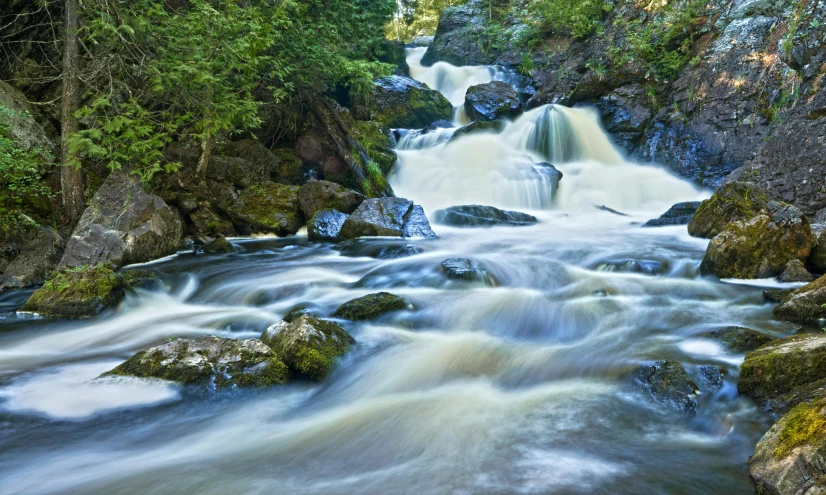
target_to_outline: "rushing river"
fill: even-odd
[[[405,137],[399,145],[400,161],[391,180],[396,193],[422,204],[428,213],[448,205],[478,203],[529,211],[542,221],[535,226],[462,229],[434,225],[437,240],[371,239],[344,247],[308,243],[306,238],[235,240],[239,252],[228,255],[179,255],[150,265],[164,273],[169,291],[134,295],[115,310],[87,322],[52,321],[14,313],[29,293],[7,293],[0,302],[0,494],[180,494],[433,494],[462,493],[749,494],[753,491],[743,464],[769,423],[750,400],[737,397],[736,379],[742,355],[730,354],[702,335],[721,326],[741,324],[779,336],[790,330],[774,321],[758,287],[698,277],[697,269],[707,242],[688,237],[684,226],[643,230],[638,223],[660,215],[672,204],[709,195],[655,167],[628,163],[600,130],[596,116],[589,111],[547,106],[524,114],[498,134],[473,135],[446,142],[454,128]],[[261,390],[211,390],[129,378],[95,378],[136,352],[175,337],[210,335],[253,338],[296,306],[304,305],[325,316],[348,299],[386,289],[407,298],[415,307],[368,323],[342,323],[359,343],[323,384],[303,382]],[[725,383],[719,391],[703,389],[694,418],[655,403],[630,377],[636,365],[658,359],[677,359],[700,384],[698,366],[715,365],[723,370]],[[456,105],[467,86],[505,77],[493,68],[420,67],[421,49],[409,53],[414,76],[443,91]],[[497,283],[491,286],[446,280],[439,262],[456,255],[476,259]],[[621,260],[646,260],[661,270],[654,274],[623,273],[614,269]],[[412,245],[419,254],[396,259],[383,256],[399,244]],[[542,161],[552,161],[565,176],[558,182],[543,171]],[[602,204],[629,214],[623,217],[593,207]]]

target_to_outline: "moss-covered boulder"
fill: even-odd
[[[420,129],[440,119],[448,119],[452,117],[453,107],[449,101],[440,93],[429,88],[424,84],[408,77],[396,75],[378,79],[371,90],[372,114],[373,120],[385,127]]]
[[[474,121],[491,121],[504,118],[509,119],[517,117],[522,111],[522,104],[518,93],[510,84],[500,81],[493,81],[488,83],[472,86],[468,89],[465,96],[464,107],[466,114]]]
[[[792,295],[796,290],[794,289],[765,289],[762,293],[763,299],[768,302],[776,303],[780,303],[784,301]]]
[[[755,216],[766,207],[771,198],[768,192],[752,183],[746,182],[733,182],[720,187],[711,198],[702,202],[695,212],[688,225],[688,233],[693,236],[711,239],[723,231],[730,222],[747,220]]]
[[[826,493],[826,414],[826,398],[821,397],[810,403],[799,404],[779,420],[763,437],[758,443],[754,454],[748,461],[749,472],[758,494],[787,495],[812,495]]]
[[[699,391],[697,385],[689,376],[681,364],[675,361],[665,360],[638,367],[634,372],[634,379],[637,385],[649,391],[654,401],[680,411],[691,416],[695,415],[697,403],[694,398]]]
[[[346,352],[356,342],[341,326],[336,323],[303,315],[291,322],[283,321],[277,323],[268,328],[261,337],[262,341],[270,346],[292,370],[308,376],[316,380],[323,380],[332,371],[336,358]]]
[[[390,312],[407,309],[411,306],[404,298],[387,292],[380,292],[363,296],[349,301],[343,304],[336,309],[333,316],[350,320],[371,320]]]
[[[801,321],[826,318],[826,276],[826,274],[812,282],[786,295],[779,305],[773,309],[773,314],[780,319],[794,321]]]
[[[348,124],[353,135],[367,152],[370,158],[375,161],[381,171],[386,174],[391,170],[396,161],[395,144],[388,129],[382,128],[378,123],[371,121],[359,121],[355,120]]]
[[[295,150],[291,148],[280,148],[273,151],[279,159],[277,174],[280,181],[292,184],[295,184],[301,181],[302,177],[303,162],[297,155]]]
[[[738,392],[752,398],[760,404],[782,413],[799,403],[808,399],[826,384],[826,334],[809,334],[794,336],[774,341],[748,353],[740,369],[740,377],[738,383]]]
[[[700,268],[700,273],[713,275],[723,278],[734,278],[749,279],[775,277],[781,274],[791,260],[805,261],[815,244],[815,239],[808,221],[799,209],[793,206],[771,202],[769,208],[748,219],[730,222],[723,230],[711,240]]]
[[[108,265],[98,265],[93,267],[83,267],[68,269],[53,273],[43,286],[33,293],[21,309],[24,312],[31,312],[46,316],[66,318],[89,318],[110,307],[117,305],[125,296],[127,291],[132,288],[129,282],[119,273],[114,272]]]
[[[773,341],[775,338],[752,329],[736,326],[729,326],[709,333],[708,337],[718,341],[727,349],[733,352],[742,353],[749,352]]]
[[[335,183],[323,180],[311,180],[299,188],[298,193],[298,199],[300,206],[305,218],[310,219],[318,212],[325,209],[329,209],[336,210],[345,214],[349,214],[355,211],[366,198],[361,194]]]
[[[242,191],[227,212],[236,228],[240,232],[248,235],[254,233],[273,233],[279,236],[294,235],[303,224],[304,219],[299,205],[298,196],[299,187],[273,183],[270,182],[250,187]]]
[[[234,253],[235,249],[231,242],[227,238],[223,236],[219,236],[219,237],[204,244],[203,247],[203,251],[206,253],[216,254],[217,253]]]
[[[214,336],[206,336],[193,339],[180,338],[138,353],[122,364],[104,375],[131,376],[146,378],[156,378],[179,382],[184,384],[213,383],[219,386],[267,386],[285,383],[289,376],[288,368],[278,357],[269,346],[257,339],[242,340],[221,338]]]

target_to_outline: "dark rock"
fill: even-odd
[[[345,214],[352,214],[365,199],[363,195],[332,182],[326,181],[312,180],[301,186],[298,192],[298,200],[305,218],[312,218],[319,210],[328,209],[336,210]]]
[[[176,198],[175,203],[182,215],[186,215],[198,209],[199,208],[199,204],[194,195],[189,193],[179,193]]]
[[[228,213],[237,230],[243,234],[260,233],[273,233],[279,236],[293,235],[299,230],[303,223],[303,217],[299,206],[298,195],[298,187],[272,183],[264,183],[244,190],[229,209]]]
[[[333,209],[324,209],[315,213],[307,223],[308,239],[314,242],[320,241],[335,242],[338,238],[342,228],[349,215],[345,214]]]
[[[234,253],[235,249],[231,242],[223,236],[221,236],[216,239],[203,245],[203,252],[208,253]]]
[[[468,89],[465,98],[464,106],[466,113],[471,119],[479,121],[491,121],[504,118],[511,119],[518,116],[522,111],[522,105],[518,94],[514,88],[502,81],[493,81],[489,83],[473,86]]]
[[[483,7],[477,2],[472,1],[465,4],[445,9],[441,15],[436,33],[425,54],[422,59],[422,65],[429,66],[442,60],[456,66],[469,65],[483,65],[492,63],[492,57],[482,49],[482,45],[475,34],[484,31],[486,18],[482,13]]]
[[[779,305],[774,308],[773,313],[775,317],[785,320],[798,321],[813,320],[822,318],[826,318],[826,286],[826,275],[796,290],[786,297]]]
[[[206,235],[233,236],[237,234],[231,221],[215,211],[207,204],[203,204],[197,209],[189,213],[188,217],[196,234]]]
[[[494,120],[490,121],[475,121],[456,130],[450,138],[451,142],[465,135],[481,133],[488,132],[486,133],[498,134],[504,128],[504,122],[500,120]]]
[[[257,339],[239,340],[222,338],[214,336],[206,336],[193,339],[179,338],[136,354],[128,360],[104,375],[163,379],[188,384],[209,383],[213,382],[218,386],[268,386],[286,383],[289,375],[287,367],[267,345]]]
[[[414,205],[411,201],[401,198],[372,198],[364,201],[344,223],[339,236],[339,240],[353,239],[359,237],[379,236],[402,237],[435,237],[421,207]]]
[[[279,163],[277,173],[279,180],[290,184],[296,184],[301,181],[302,173],[303,163],[294,149],[284,148],[273,150],[273,153],[279,158]]]
[[[778,281],[785,283],[800,282],[811,282],[814,278],[808,271],[803,263],[799,259],[795,259],[788,262],[783,272],[778,277]]]
[[[45,316],[68,318],[89,318],[110,307],[116,306],[126,296],[126,291],[131,289],[124,280],[123,276],[106,266],[101,265],[93,267],[84,267],[64,270],[56,273],[40,288],[34,292],[20,311],[36,313]]]
[[[472,205],[465,205],[461,206],[455,206],[434,212],[434,220],[440,224],[462,227],[486,226],[501,225],[522,226],[538,223],[537,218],[531,215],[514,211],[501,210],[492,206]]]
[[[712,392],[720,389],[723,384],[723,377],[719,367],[710,365],[703,365],[699,367],[699,372],[701,380],[706,389]]]
[[[709,337],[718,341],[727,349],[732,352],[743,353],[751,351],[771,342],[775,340],[775,338],[765,334],[748,328],[735,326],[730,326],[715,331],[708,334]]]
[[[332,322],[318,319],[303,315],[291,322],[281,321],[268,328],[260,339],[272,348],[291,369],[317,380],[322,380],[327,377],[332,370],[337,357],[345,353],[356,342],[339,324]]]
[[[777,303],[781,303],[791,295],[797,289],[765,289],[762,294],[765,301],[770,302]]]
[[[107,179],[95,195],[89,207],[84,212],[67,244],[59,269],[106,263],[111,263],[117,267],[129,264],[149,261],[173,254],[177,251],[182,236],[183,226],[178,214],[159,197],[145,193],[141,183],[124,172],[113,172]]]
[[[441,264],[442,269],[447,278],[452,279],[470,281],[478,281],[493,285],[493,281],[491,276],[473,260],[465,258],[451,258],[443,261]]]
[[[607,95],[602,97],[596,102],[596,106],[600,113],[605,127],[619,145],[629,153],[633,152],[637,147],[647,127],[654,115],[654,111],[650,107],[650,101],[643,86],[637,83],[618,88]]]
[[[410,304],[403,298],[387,292],[379,292],[348,301],[337,308],[333,314],[334,317],[342,318],[350,320],[372,320],[380,316],[390,312],[402,310],[410,308]]]
[[[700,205],[700,202],[682,202],[674,205],[666,212],[657,219],[648,220],[642,227],[654,227],[676,225],[687,225]]]
[[[279,166],[279,158],[256,139],[245,139],[240,141],[228,143],[223,149],[224,155],[211,155],[207,170],[207,177],[214,180],[226,181],[241,189],[257,183],[268,182],[277,171]]]
[[[380,259],[395,259],[407,257],[419,254],[422,252],[421,248],[407,244],[404,245],[391,247],[383,249],[379,252],[377,257]]]
[[[350,171],[349,166],[337,156],[329,156],[322,164],[321,168],[324,178],[329,181],[336,182],[346,182]],[[305,178],[309,181],[317,179],[315,176],[308,176]]]
[[[613,209],[604,205],[595,205],[595,207],[599,210],[614,214],[620,216],[628,217],[629,215]]]
[[[594,270],[605,272],[638,273],[653,275],[662,274],[667,272],[669,268],[668,264],[660,261],[653,260],[618,259],[620,260],[609,260],[600,262],[594,266]]]
[[[378,259],[396,259],[419,254],[424,251],[420,247],[408,244],[387,243],[369,239],[352,239],[337,243],[335,247],[342,255],[356,257],[366,256]]]
[[[42,283],[46,278],[47,274],[55,268],[60,260],[63,253],[64,241],[60,234],[50,227],[39,227],[34,237],[23,245],[18,255],[13,258],[0,275],[0,285],[10,288],[30,287]]]
[[[680,364],[674,361],[658,361],[648,365],[642,365],[635,370],[634,377],[636,383],[649,391],[656,402],[681,411],[687,415],[691,416],[695,414],[697,404],[694,398],[698,392],[698,388]]]
[[[406,216],[403,231],[403,237],[408,238],[423,238],[428,239],[435,238],[436,236],[431,227],[422,207],[414,204]]]
[[[428,88],[425,84],[404,76],[394,75],[377,80],[371,91],[372,112],[373,120],[386,127],[395,128],[406,128],[421,129],[435,121],[442,119],[450,119],[454,108],[447,99],[439,92]]]
[[[321,162],[325,159],[330,156],[331,152],[321,138],[311,133],[305,133],[298,138],[296,142],[295,153],[302,162]]]
[[[406,56],[405,47],[403,43],[399,41],[385,39],[381,44],[381,53],[376,57],[380,61],[395,66],[398,73],[402,75],[409,75],[409,71],[410,69],[406,60]]]
[[[819,233],[817,237],[817,245],[812,249],[807,263],[819,274],[826,273],[826,229],[825,229]]]

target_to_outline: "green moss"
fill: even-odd
[[[240,387],[262,387],[283,384],[287,382],[289,378],[289,368],[279,358],[274,357],[267,361],[266,367],[262,370],[256,373],[244,372],[236,374],[232,377],[231,383]]]
[[[364,296],[347,302],[342,305],[334,311],[334,316],[351,320],[369,320],[374,319],[383,314],[394,311],[402,310],[408,308],[408,302],[403,298],[387,292],[381,292]]]
[[[776,341],[749,353],[740,368],[740,376],[737,389],[743,394],[761,401],[768,400],[792,393],[797,389],[806,385],[826,378],[826,346],[807,340],[821,337],[817,335],[799,335]]]
[[[382,174],[388,173],[392,168],[396,161],[396,155],[393,149],[393,143],[389,136],[377,123],[369,121],[352,121],[350,124],[350,129],[353,135],[367,152],[370,157],[377,165]]]
[[[272,348],[290,368],[315,380],[322,380],[332,371],[336,358],[345,353],[355,341],[341,326],[336,323],[310,317],[305,315],[289,323],[282,323],[282,328],[276,333],[270,336],[267,331],[262,335],[261,340]]]
[[[250,187],[244,190],[228,212],[234,223],[240,226],[245,226],[252,232],[272,232],[280,236],[293,235],[300,227],[302,218],[300,212],[298,201],[298,187],[272,183],[267,183]]]
[[[43,286],[33,293],[29,299],[20,310],[34,312],[46,316],[74,318],[87,318],[93,316],[106,308],[117,305],[125,296],[125,292],[129,287],[120,274],[114,272],[109,266],[103,264],[92,267],[84,266],[53,273]]]
[[[814,404],[800,404],[789,412],[782,420],[784,425],[772,454],[779,459],[785,458],[795,448],[806,445],[823,444],[826,439],[826,418],[823,414],[824,401],[820,400]]]

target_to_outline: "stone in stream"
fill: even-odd
[[[213,254],[218,253],[234,253],[235,249],[231,242],[223,236],[219,236],[219,237],[211,241],[204,244],[202,248],[204,253],[209,253]]]
[[[450,279],[470,281],[480,281],[490,285],[494,285],[493,279],[484,269],[479,267],[475,261],[465,258],[451,258],[441,262],[441,267],[445,275]]]
[[[290,369],[303,374],[315,380],[323,380],[332,371],[336,358],[345,353],[356,342],[339,324],[305,315],[302,315],[290,322],[282,321],[277,323],[268,328],[261,337],[262,341],[271,347]]]
[[[310,219],[318,212],[325,209],[331,209],[348,215],[355,211],[362,202],[366,199],[363,195],[359,193],[332,182],[320,180],[311,180],[298,189],[298,199],[300,206],[305,218]]]
[[[751,351],[771,342],[775,340],[775,338],[752,329],[736,326],[729,326],[712,332],[707,335],[708,337],[718,341],[728,350],[732,352],[743,353]]]
[[[346,302],[337,308],[333,314],[334,317],[352,320],[371,320],[387,313],[412,308],[411,304],[401,297],[387,292],[380,292],[363,296]]]
[[[701,383],[704,385],[706,390],[713,392],[722,388],[723,382],[723,375],[719,367],[710,365],[703,365],[698,368]]]
[[[657,219],[651,219],[641,226],[645,227],[655,227],[677,225],[687,225],[700,205],[700,202],[696,201],[694,202],[683,202],[675,204],[666,212]]]
[[[684,369],[677,361],[666,360],[664,361],[657,361],[649,365],[643,365],[634,370],[634,379],[638,386],[642,387],[649,391],[656,402],[678,410],[689,416],[695,415],[697,403],[694,398],[699,390],[697,386]]]
[[[422,253],[423,249],[415,245],[409,244],[386,243],[378,240],[360,239],[352,239],[346,241],[340,242],[335,245],[335,249],[345,256],[357,257],[364,256],[380,259],[394,259],[407,257]]]
[[[298,195],[299,187],[268,182],[244,189],[238,197],[229,208],[227,212],[235,227],[239,232],[247,235],[255,233],[273,233],[279,236],[294,235],[303,224],[303,217],[299,204]]]
[[[349,215],[333,209],[324,209],[316,212],[310,219],[307,224],[308,239],[311,241],[320,241],[335,242],[338,238],[342,228]]]
[[[408,77],[399,75],[392,75],[387,77],[377,79],[371,90],[370,97],[373,120],[385,127],[396,128],[421,129],[435,121],[442,119],[447,120],[451,119],[453,111],[453,105],[439,92],[431,89],[425,84]]]
[[[809,282],[813,281],[813,277],[806,268],[804,264],[798,259],[793,259],[787,263],[783,272],[777,277],[778,281],[785,283],[798,282]]]
[[[453,226],[462,227],[491,226],[498,225],[521,226],[529,225],[538,223],[537,218],[531,215],[515,211],[501,210],[492,206],[474,205],[465,205],[461,206],[453,206],[445,209],[439,210],[434,213],[434,219],[436,223]]]
[[[522,111],[522,104],[518,93],[510,84],[500,81],[493,81],[488,83],[472,86],[466,92],[464,104],[465,111],[472,120],[479,121],[491,121],[503,118],[511,119],[518,116]]]
[[[731,222],[748,220],[758,215],[762,210],[766,209],[771,198],[768,192],[755,184],[748,182],[733,182],[724,185],[717,189],[712,197],[702,202],[696,210],[688,226],[689,234],[696,237],[711,239],[723,232]]]
[[[600,262],[594,266],[595,271],[608,272],[637,273],[652,275],[662,274],[667,272],[669,268],[668,263],[655,260],[619,259],[621,260],[608,260]]]
[[[366,199],[344,223],[339,234],[338,240],[346,240],[361,237],[383,236],[398,237],[421,237],[430,238],[435,236],[421,208],[405,198],[386,197]]]
[[[785,297],[778,306],[773,309],[774,316],[780,319],[794,321],[816,320],[817,319],[826,318],[826,279],[826,274],[812,282],[792,292]]]
[[[258,339],[239,340],[222,338],[214,336],[206,336],[193,339],[179,338],[136,354],[128,360],[105,374],[111,376],[132,376],[144,378],[157,378],[188,384],[208,383],[213,382],[220,387],[233,385],[243,387],[276,385],[285,383],[289,376],[287,366],[282,362],[271,348]]]
[[[763,298],[766,302],[781,303],[796,291],[796,289],[765,289],[762,293]]]
[[[450,138],[450,141],[452,141],[466,135],[486,132],[494,134],[498,134],[504,128],[504,122],[500,120],[494,120],[490,121],[477,121],[466,125],[456,130]]]

